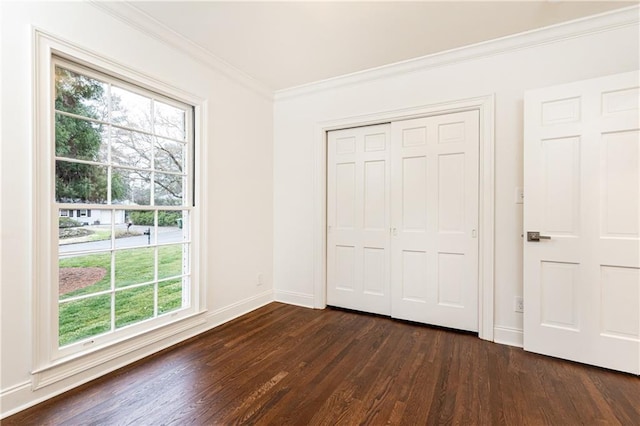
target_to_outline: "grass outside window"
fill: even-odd
[[[90,285],[60,295],[59,314],[59,345],[64,346],[112,330],[111,305],[113,296],[115,307],[113,326],[119,328],[182,308],[183,291],[182,264],[183,255],[186,245],[176,244],[164,246],[132,249],[62,258],[59,261],[59,270],[61,275],[70,271],[81,271],[87,269],[104,271],[103,277]],[[155,281],[154,270],[156,252],[157,250],[158,277],[161,281]],[[112,275],[116,276],[115,286],[110,285]],[[112,274],[112,256],[114,257],[115,270]],[[154,300],[157,292],[157,309],[154,309]],[[150,284],[129,288],[123,288],[144,283]],[[68,299],[87,296],[81,299],[68,301]],[[162,281],[166,277],[176,277]],[[108,292],[104,294],[95,293]]]

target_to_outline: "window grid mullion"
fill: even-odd
[[[143,129],[131,127],[115,123],[113,123],[110,119],[106,120],[97,119],[84,116],[68,112],[67,111],[55,110],[54,113],[72,118],[81,120],[93,123],[105,125],[110,125],[115,128],[132,132],[137,133],[143,134],[149,136],[153,136],[170,141],[184,145],[186,145],[187,141],[162,135],[155,134],[154,131],[150,132]]]
[[[115,288],[115,251],[111,249],[111,276],[110,281],[111,279],[110,288],[111,292],[110,294],[111,298],[110,303],[111,301],[110,314],[110,330],[111,332],[115,331],[116,320],[115,315],[116,310],[116,306],[115,295],[116,297]]]
[[[158,270],[159,266],[159,250],[158,246],[159,242],[159,235],[158,231],[159,219],[159,213],[156,209],[154,216],[154,232],[155,236],[154,241],[155,241],[154,252],[154,298],[153,306],[154,310],[154,317],[158,317],[158,300],[159,286],[158,284],[159,274]]]
[[[57,209],[76,210],[80,207],[84,209],[99,210],[108,210],[112,208],[124,210],[129,210],[136,211],[140,210],[155,211],[156,208],[169,211],[184,211],[182,210],[190,211],[194,208],[190,206],[175,205],[159,206],[141,205],[113,204],[109,205],[105,204],[79,203],[65,203],[55,202],[53,206]]]
[[[151,170],[151,176],[150,187],[151,193],[150,204],[155,207],[155,143],[155,139],[153,135],[151,138],[151,161],[150,166]],[[155,102],[152,98],[150,107],[151,109],[151,130],[155,135]],[[156,211],[156,220],[157,218],[157,209]],[[156,230],[157,228],[157,221],[156,223]],[[156,236],[156,243],[157,241],[157,234]]]
[[[110,164],[109,163],[78,159],[66,157],[59,157],[57,156],[53,159],[56,161],[60,161],[72,163],[83,164],[106,167]],[[115,168],[130,170],[145,172],[150,172],[155,170],[152,169],[147,169],[125,165],[118,164],[114,164]],[[187,174],[182,172],[156,170],[157,172],[170,175],[179,176],[183,178],[183,179],[187,177]]]

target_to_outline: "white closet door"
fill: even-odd
[[[388,156],[389,150],[389,125],[378,125],[328,132],[327,220],[327,304],[347,308],[386,315],[390,315],[389,262],[389,185],[390,181]]]
[[[392,289],[392,317],[470,331],[478,331],[478,242],[477,238],[478,210],[479,111],[469,111],[411,120],[394,122],[391,126],[391,167],[392,197],[391,204],[392,230],[391,275]]]
[[[638,71],[527,92],[525,98],[524,185],[525,189],[524,230],[537,233],[524,242],[524,346],[526,350],[637,374],[640,370],[640,91]]]

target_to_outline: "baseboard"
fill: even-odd
[[[274,293],[271,289],[261,293],[211,312],[206,314],[208,330],[248,313],[274,301]]]
[[[274,300],[278,302],[309,308],[314,308],[314,298],[313,294],[309,294],[289,291],[281,290],[274,290]]]
[[[34,400],[30,405],[24,405],[25,396],[31,393],[31,382],[29,381],[4,389],[0,393],[0,420],[6,417],[45,400],[47,398],[42,398],[38,400]]]
[[[494,342],[496,343],[519,347],[523,348],[523,330],[514,328],[495,326],[494,329]]]
[[[187,330],[177,335],[171,336],[144,347],[125,354],[103,365],[91,368],[87,371],[75,375],[67,379],[34,390],[32,380],[0,390],[0,419],[4,418],[42,402],[125,366],[211,329],[261,307],[273,301],[273,294],[272,289],[250,297],[206,314],[202,325]]]

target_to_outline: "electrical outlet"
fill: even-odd
[[[523,313],[524,311],[524,302],[522,297],[515,297],[515,301],[514,308],[515,312],[518,312]]]
[[[257,276],[257,286],[262,286],[264,283],[264,275],[261,273],[260,272]]]

